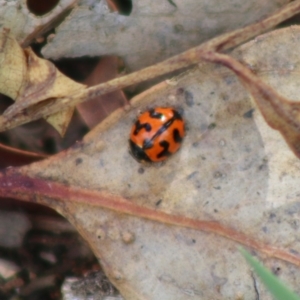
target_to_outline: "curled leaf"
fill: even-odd
[[[0,92],[12,98],[16,103],[7,109],[1,117],[4,124],[8,122],[16,123],[22,115],[31,115],[33,111],[40,110],[42,107],[47,109],[47,106],[56,100],[72,93],[80,92],[85,86],[75,82],[59,72],[56,68],[50,61],[40,58],[29,48],[24,50],[20,47],[16,40],[9,34],[9,30],[3,29],[0,36],[1,49],[0,56],[1,60],[0,85]],[[74,107],[69,107],[64,110],[61,104],[61,111],[47,116],[47,121],[63,136],[71,118],[73,113]]]
[[[207,51],[223,51],[233,47],[245,41],[258,34],[266,31],[300,11],[300,1],[294,1],[277,11],[267,18],[256,23],[230,33],[224,34],[174,57],[170,58],[163,62],[119,78],[85,89],[79,89],[74,92],[59,99],[55,98],[42,99],[48,102],[43,105],[35,105],[31,108],[31,101],[24,101],[22,105],[15,108],[10,108],[8,112],[9,117],[5,116],[0,116],[0,131],[6,130],[11,128],[39,118],[46,117],[53,114],[74,106],[80,103],[110,92],[160,76],[198,63],[200,58],[199,53],[204,50]],[[62,126],[63,130],[66,127]]]
[[[300,260],[299,225],[299,174],[300,162],[291,152],[277,132],[257,122],[258,110],[236,75],[219,64],[204,64],[177,77],[161,83],[134,98],[126,109],[119,109],[91,131],[83,140],[70,149],[43,161],[20,168],[11,168],[0,174],[0,195],[35,202],[53,207],[71,221],[95,252],[109,278],[126,299],[186,299],[187,294],[204,299],[233,299],[238,295],[247,300],[255,299],[257,294],[265,300],[267,293],[261,286],[253,285],[253,278],[248,267],[236,249],[238,244],[246,246],[257,251],[271,268],[280,268],[294,290],[299,293]],[[139,112],[158,105],[178,107],[182,110],[187,127],[187,132],[180,150],[166,161],[160,164],[138,164],[128,152],[128,140],[131,127]],[[296,67],[290,74],[290,88],[297,92],[297,85],[293,84],[291,78],[297,78],[300,56],[297,47],[290,48],[287,42],[288,38],[300,36],[300,29],[273,32],[277,40],[288,47]],[[200,55],[207,60],[224,62],[237,68],[233,58],[204,51]],[[278,45],[274,43],[269,47],[263,47],[267,52],[273,52],[273,63],[287,60],[284,52],[276,52]],[[284,80],[284,72],[275,72],[272,64],[266,64],[267,70],[272,70],[269,77]],[[231,57],[242,57],[246,46],[241,46]],[[262,135],[261,127],[268,128],[269,140]],[[261,52],[260,44],[249,43]],[[274,159],[276,151],[281,155]],[[280,189],[280,197],[276,195]],[[252,62],[256,62],[253,55]]]
[[[224,65],[235,72],[246,88],[251,94],[267,123],[273,128],[280,132],[296,156],[300,159],[300,101],[292,101],[281,95],[273,88],[258,77],[246,66],[242,64],[233,58],[226,55],[213,52],[209,52],[201,54],[201,57],[209,61],[215,62]],[[288,75],[294,72],[294,67],[297,63],[295,61],[291,61],[292,57],[289,55],[290,49],[286,48],[281,51],[286,51],[289,62],[288,68],[284,68]],[[276,38],[272,40],[274,35],[270,34],[264,36],[260,36],[260,43],[276,42]],[[293,31],[298,33],[298,28],[294,27]],[[274,70],[274,72],[279,72],[282,70]],[[281,31],[286,32],[286,28]],[[278,31],[276,31],[275,35],[278,35]],[[259,72],[259,68],[254,71]],[[285,36],[288,38],[291,36],[287,35]],[[293,59],[297,59],[294,55]],[[293,98],[297,98],[294,94]],[[258,62],[255,63],[258,67]],[[256,54],[251,53],[252,56]]]

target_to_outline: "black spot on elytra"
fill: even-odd
[[[157,132],[153,135],[151,139],[145,139],[142,146],[137,146],[134,142],[130,140],[130,147],[131,153],[137,160],[151,162],[151,160],[144,151],[151,148],[152,148],[157,137],[161,135],[161,134],[169,129],[175,120],[183,120],[180,114],[176,110],[172,110],[173,114],[172,118],[163,124],[162,125]],[[133,133],[134,135],[138,134],[140,130],[144,128],[148,133],[152,130],[151,124],[147,123],[141,123],[138,119],[135,124],[135,129]],[[166,156],[170,156],[172,154],[169,150],[169,142],[165,141],[161,141],[159,144],[163,149],[157,156],[157,158],[161,158]],[[181,143],[183,137],[180,136],[179,130],[175,128],[172,133],[172,137],[175,143]],[[161,119],[163,116],[163,114],[158,112],[154,109],[150,109],[149,112],[149,116],[154,119]]]
[[[150,132],[152,129],[151,125],[148,123],[140,123],[140,122],[138,119],[135,124],[135,129],[133,133],[135,135],[137,135],[141,129],[142,131],[143,127],[147,132]]]
[[[153,140],[164,132],[172,125],[175,120],[182,120],[182,118],[181,116],[177,111],[173,110],[173,117],[165,123],[163,125],[155,134],[152,138],[152,140]],[[174,138],[174,135],[173,136]]]
[[[163,117],[163,114],[156,111],[154,110],[156,109],[151,109],[149,112],[149,114],[151,118],[160,119]]]
[[[158,144],[164,149],[157,155],[157,158],[161,158],[166,156],[170,156],[172,154],[169,151],[169,143],[166,141],[162,141]]]
[[[173,110],[173,118],[171,119],[178,120],[182,120],[182,118],[180,114],[175,110]]]
[[[179,132],[178,129],[174,129],[173,132],[173,138],[176,143],[181,143],[182,139],[182,137],[181,137]]]
[[[131,140],[129,141],[130,147],[130,151],[134,158],[135,158],[139,161],[142,161],[151,162],[151,161],[144,151],[143,149],[138,146],[133,142]]]

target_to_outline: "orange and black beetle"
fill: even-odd
[[[174,153],[179,149],[185,133],[185,126],[184,121],[179,113],[175,109],[168,107],[157,107],[141,114],[136,121],[131,130],[130,137],[130,149],[132,154],[138,161],[157,162],[165,160],[169,156]]]

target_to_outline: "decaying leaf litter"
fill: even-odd
[[[136,71],[164,60],[200,44],[217,35],[237,29],[253,23],[272,13],[290,1],[284,0],[254,0],[242,1],[238,0],[224,1],[220,0],[202,1],[188,0],[182,1],[163,1],[159,3],[148,0],[132,0],[132,10],[129,16],[121,15],[114,12],[110,12],[105,1],[94,1],[94,5],[87,5],[93,1],[89,0],[72,11],[70,16],[56,29],[55,35],[43,49],[42,53],[45,58],[57,60],[61,57],[99,56],[116,54],[124,60],[128,72]]]
[[[235,76],[224,68],[203,64],[200,68],[154,87],[136,98],[128,110],[115,113],[70,150],[42,162],[18,169],[7,170],[1,179],[1,189],[3,194],[26,200],[37,201],[55,208],[68,218],[89,242],[111,280],[128,299],[152,298],[169,299],[184,299],[187,293],[205,299],[231,298],[240,294],[246,299],[253,299],[256,291],[248,284],[253,280],[248,268],[236,252],[233,241],[251,246],[267,257],[280,258],[280,260],[265,259],[267,264],[281,268],[281,277],[285,278],[298,290],[297,275],[299,263],[296,221],[298,217],[297,192],[298,185],[294,184],[292,193],[288,182],[296,178],[299,163],[277,132],[264,124],[256,107],[252,118],[247,117],[254,108]],[[130,156],[124,146],[127,140],[126,132],[138,111],[156,103],[167,105],[174,103],[183,107],[189,128],[182,150],[165,164],[157,166],[139,166]],[[200,58],[224,64],[238,74],[244,84],[255,97],[267,120],[274,128],[273,111],[281,115],[279,128],[295,125],[290,121],[290,106],[297,107],[295,103],[288,102],[232,58],[204,48],[194,54],[194,59]],[[297,47],[289,47],[291,53],[276,52],[273,45],[274,61],[279,61],[287,57],[295,57],[295,62],[279,72],[272,72],[272,60],[269,64],[265,63],[262,76],[268,71],[280,79],[286,75],[297,74]],[[277,43],[288,44],[289,38],[296,43],[299,32],[297,26],[260,37],[253,42],[262,51],[263,41],[273,36]],[[273,187],[281,186],[281,194],[287,196],[278,204],[270,198]],[[247,64],[247,50],[247,44],[237,50],[239,58]],[[268,166],[277,166],[277,178],[271,172]],[[263,288],[259,287],[260,296],[268,299]],[[275,151],[267,144],[276,141]],[[122,140],[117,137],[121,130],[125,131]],[[296,146],[285,136],[295,152]],[[285,82],[289,93],[293,86]],[[215,123],[215,128],[210,129],[211,123]],[[280,87],[284,95],[286,89]],[[280,157],[275,155],[280,149]],[[180,225],[174,227],[165,224]],[[255,71],[260,76],[258,67]]]
[[[22,50],[18,43],[10,34],[9,29],[3,29],[1,36],[2,47],[1,58],[2,62],[0,78],[1,83],[0,88],[1,93],[6,95],[16,100],[16,105],[9,107],[4,114],[16,117],[20,112],[13,113],[15,109],[25,107],[24,114],[31,114],[30,110],[38,110],[40,105],[44,105],[62,96],[82,90],[85,86],[70,79],[57,70],[55,66],[47,60],[39,58],[30,48]],[[69,124],[74,110],[74,106],[46,117],[49,123],[63,136]]]
[[[73,107],[77,104],[103,94],[125,87],[136,84],[179,69],[195,64],[199,62],[199,57],[198,50],[203,49],[215,50],[217,46],[219,51],[229,49],[246,40],[274,26],[295,13],[294,9],[297,5],[293,4],[280,14],[276,14],[269,19],[264,20],[262,24],[259,23],[255,26],[250,26],[241,30],[236,31],[205,43],[198,47],[191,49],[177,57],[172,58],[160,64],[155,65],[140,71],[116,79],[104,84],[87,89],[83,88],[80,90],[76,84],[76,90],[71,96],[68,89],[60,92],[66,96],[52,95],[52,83],[44,82],[45,99],[36,98],[31,94],[29,99],[23,99],[16,105],[10,107],[3,115],[0,119],[0,129],[6,130],[25,123],[34,120],[44,117],[48,117],[55,112],[65,113],[68,117],[64,120],[62,115],[59,119],[53,117],[52,123],[63,134],[70,118],[70,111],[64,112],[67,108]],[[6,41],[11,40],[6,38],[7,33],[3,31],[2,42],[3,46],[8,52],[13,52]],[[19,80],[26,83],[27,81],[27,71]],[[26,65],[27,61],[23,59],[22,65]],[[4,95],[6,90],[1,90]],[[71,82],[67,86],[72,87]],[[9,60],[3,59],[4,63]],[[18,48],[13,50],[19,52]],[[19,92],[18,87],[14,88]],[[38,109],[34,108],[38,104]],[[7,76],[9,80],[9,72]],[[5,50],[3,53],[5,57]],[[29,70],[31,69],[29,64]]]

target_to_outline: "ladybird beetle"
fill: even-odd
[[[154,162],[158,162],[164,160],[169,156],[177,151],[179,148],[185,133],[185,128],[184,121],[179,113],[175,109],[168,107],[157,107],[141,114],[136,121],[131,130],[129,143],[130,145],[131,154],[139,161]]]

